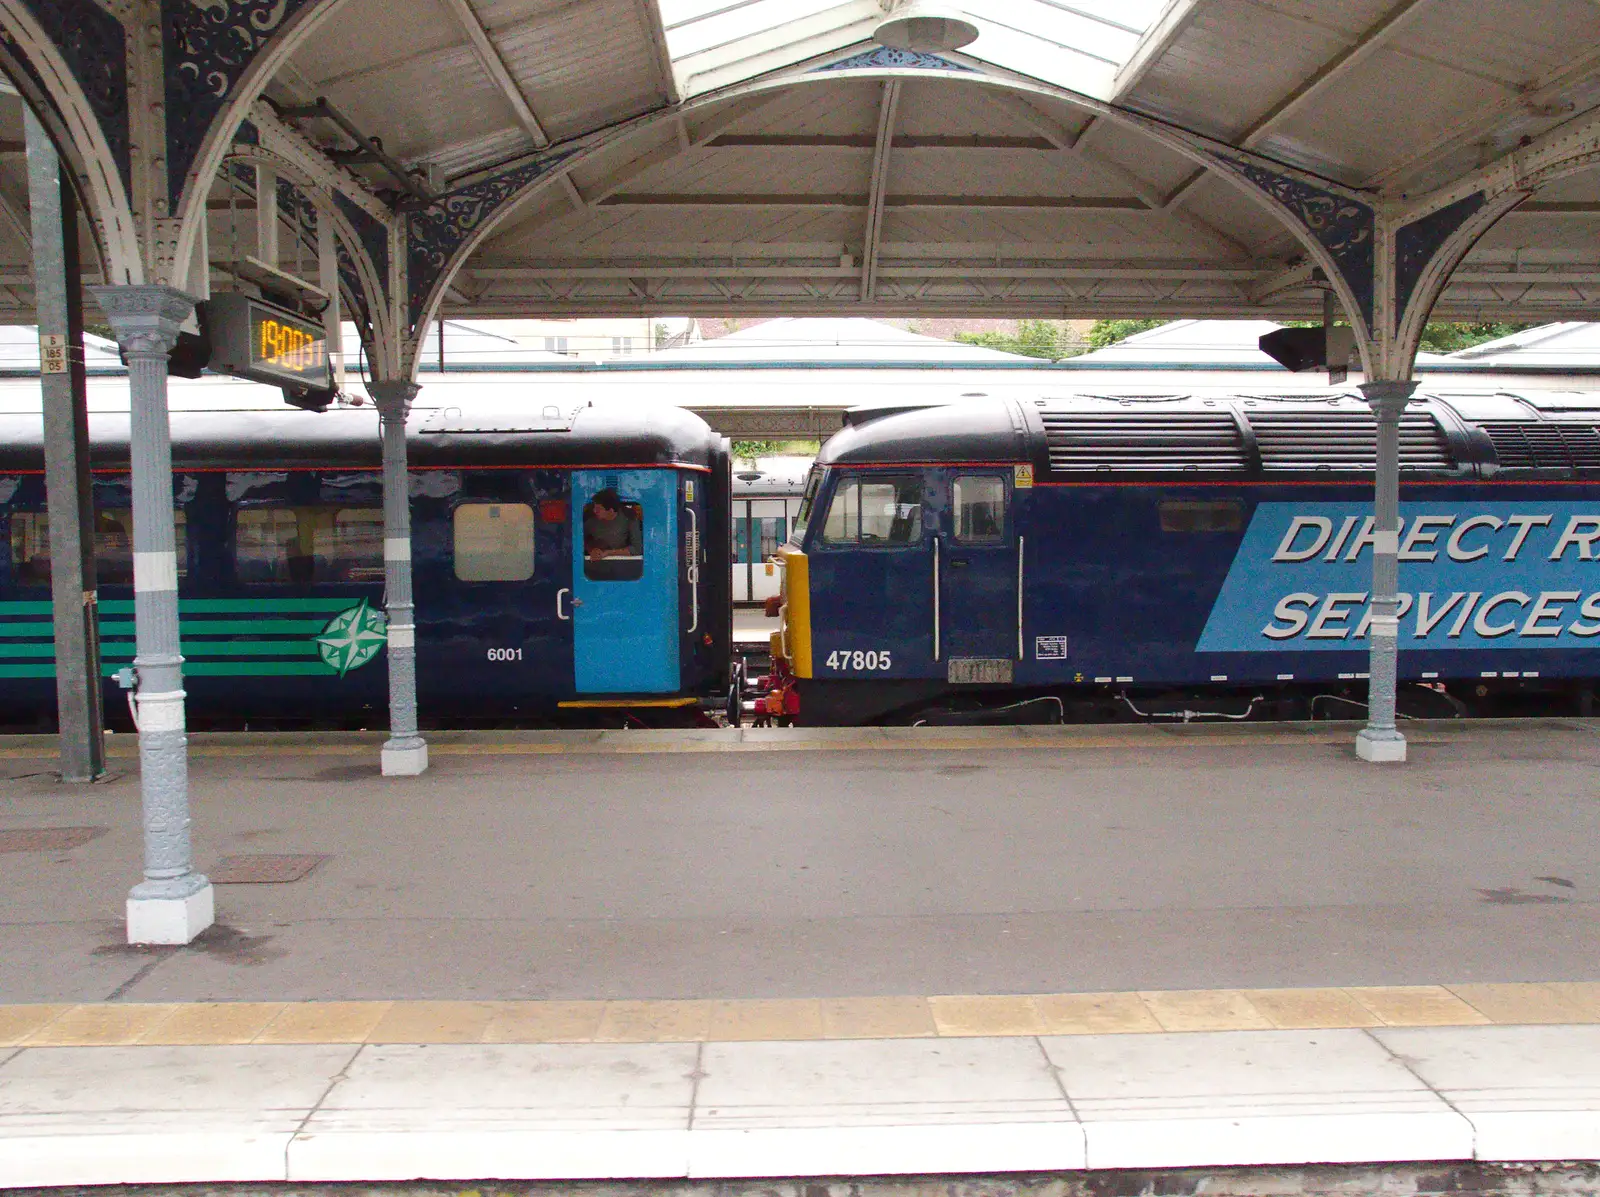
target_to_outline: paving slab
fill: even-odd
[[[1009,994],[1600,982],[1600,806],[1593,787],[1600,737],[1585,720],[1547,720],[1511,725],[1428,724],[1411,764],[1382,770],[1355,760],[1342,727],[974,729],[832,729],[645,736],[650,752],[599,751],[600,733],[437,733],[443,753],[423,778],[379,778],[370,733],[196,737],[193,784],[196,861],[202,870],[232,855],[326,854],[323,864],[292,884],[218,886],[219,927],[188,949],[132,950],[121,942],[122,902],[140,867],[136,776],[83,788],[58,784],[38,762],[6,761],[0,779],[0,829],[106,825],[107,834],[71,850],[8,853],[0,879],[0,1001],[380,1000],[834,999],[922,994]],[[738,752],[675,751],[719,735]],[[37,751],[49,739],[21,737],[0,751]]]

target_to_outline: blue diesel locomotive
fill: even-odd
[[[802,723],[855,723],[886,719],[960,720],[1034,696],[1080,717],[1206,695],[1216,710],[1294,715],[1325,691],[1363,697],[1371,589],[1373,418],[1358,397],[1192,395],[970,400],[954,405],[860,409],[823,448],[783,557],[783,622],[773,646],[798,681]],[[1400,672],[1412,695],[1447,711],[1508,691],[1563,691],[1588,706],[1600,628],[1600,396],[1533,394],[1425,396],[1408,408],[1401,427]]]
[[[697,417],[673,407],[582,406],[529,418],[524,411],[414,411],[409,438],[419,689],[425,718],[585,718],[697,719],[704,699],[727,690],[730,653],[730,462],[726,442]],[[182,645],[192,720],[254,718],[362,726],[386,718],[380,447],[373,413],[346,409],[319,414],[293,412],[175,413],[172,419]],[[36,721],[54,711],[49,548],[39,417],[0,416],[0,576],[0,722]],[[131,523],[126,414],[91,418],[102,667],[108,678],[133,660]]]

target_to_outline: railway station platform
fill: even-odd
[[[1487,1191],[1587,1191],[1595,1170],[1556,1163],[1600,1159],[1599,721],[1410,723],[1412,762],[1378,770],[1355,759],[1350,725],[461,733],[432,735],[433,770],[418,779],[379,779],[375,736],[352,733],[193,736],[196,859],[218,884],[218,924],[187,948],[133,948],[122,942],[121,903],[139,858],[136,777],[72,789],[53,779],[48,737],[0,739],[0,1186],[203,1183],[1046,1174],[1060,1182],[1182,1190],[1308,1192],[1369,1170],[1392,1192],[1471,1186]],[[113,768],[133,768],[133,741],[112,737]]]

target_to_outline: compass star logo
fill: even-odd
[[[383,648],[387,640],[386,617],[382,612],[374,610],[364,598],[359,605],[348,609],[333,617],[316,639],[321,659],[342,677],[350,670],[366,664]]]

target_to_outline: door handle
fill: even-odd
[[[556,613],[559,620],[566,621],[571,620],[571,613],[563,611],[562,602],[563,596],[570,596],[571,592],[569,588],[561,588],[556,595]],[[573,597],[568,600],[571,607],[581,606],[583,600]]]
[[[970,564],[968,559],[951,558],[949,562],[951,568],[967,568]]]

